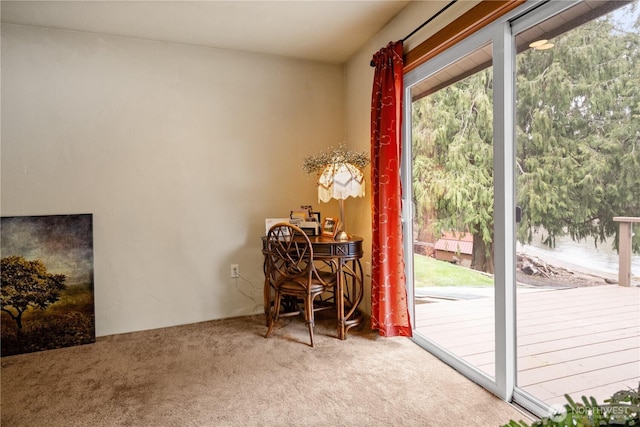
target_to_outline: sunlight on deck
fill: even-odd
[[[618,390],[638,387],[640,380],[640,287],[594,286],[568,289],[542,289],[518,288],[517,301],[517,386],[549,404],[565,403],[564,393],[574,396],[594,396],[598,401],[602,401]],[[492,376],[495,372],[494,357],[494,301],[490,292],[483,297],[465,300],[453,300],[433,299],[431,303],[416,305],[415,331]]]

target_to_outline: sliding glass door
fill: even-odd
[[[614,242],[613,216],[633,216],[640,210],[633,198],[640,185],[631,165],[638,160],[638,115],[633,113],[638,101],[640,44],[633,26],[638,14],[635,3],[617,11],[625,2],[571,2],[528,3],[405,75],[403,186],[405,190],[405,250],[415,341],[503,399],[516,401],[536,414],[545,416],[564,394],[590,392],[601,401],[613,391],[637,384],[638,344],[638,288],[606,287],[606,274],[597,286],[579,286],[577,271],[570,274],[575,283],[560,282],[560,272],[570,270],[556,258],[542,260],[534,245],[539,244],[550,250],[562,239],[604,245]]]

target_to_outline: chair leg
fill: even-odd
[[[314,335],[313,331],[314,327],[314,316],[313,305],[311,296],[307,296],[305,299],[305,321],[308,327],[310,337],[310,341],[311,347],[314,347]]]
[[[278,319],[280,311],[281,300],[282,298],[281,294],[277,290],[276,292],[273,313],[270,317],[268,323],[268,329],[266,333],[265,338],[269,338]]]

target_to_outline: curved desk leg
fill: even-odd
[[[263,269],[265,277],[263,292],[264,304],[265,324],[267,327],[270,325],[271,315],[271,287],[266,256],[263,265]]]
[[[268,277],[265,279],[263,292],[264,302],[264,306],[265,322],[266,326],[269,326],[271,313],[270,314],[271,298],[271,288]]]
[[[362,313],[357,309],[363,298],[363,272],[361,264],[359,260],[352,260],[354,261],[340,262],[338,268],[338,282],[336,294],[342,297],[337,297],[336,301],[338,317],[338,337],[342,340],[346,339],[348,330],[362,323]]]

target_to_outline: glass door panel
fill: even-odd
[[[460,59],[417,83],[411,87],[411,156],[413,207],[413,268],[414,334],[421,336],[450,357],[459,359],[492,379],[495,375],[495,328],[493,264],[493,210],[494,194],[493,171],[493,97],[492,47],[489,43],[465,55]]]
[[[613,217],[634,217],[640,215],[640,177],[638,173],[640,120],[637,109],[640,104],[640,44],[637,1],[614,11],[622,2],[584,2],[522,28],[515,22],[517,54],[516,59],[516,124],[517,134],[516,171],[516,199],[523,215],[517,226],[517,387],[547,405],[563,405],[565,392],[577,400],[582,396],[593,396],[601,403],[616,391],[637,387],[640,377],[640,257],[632,254],[632,287],[617,286],[618,256],[615,244],[619,225]],[[634,245],[640,246],[637,235]]]

